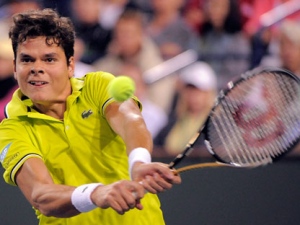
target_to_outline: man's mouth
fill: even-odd
[[[47,82],[43,81],[29,81],[29,84],[36,86],[41,86],[47,84]]]

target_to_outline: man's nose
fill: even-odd
[[[39,63],[35,63],[32,67],[30,73],[33,74],[44,73],[44,71]]]

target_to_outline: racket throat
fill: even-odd
[[[187,156],[194,150],[193,147],[194,146],[190,144],[189,143],[186,147],[185,151],[182,153],[178,155],[177,156],[169,165],[169,168],[173,168],[177,165]]]
[[[215,154],[212,149],[212,147],[209,141],[208,140],[204,140],[205,145],[210,154],[215,155]]]

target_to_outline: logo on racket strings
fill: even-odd
[[[257,147],[262,147],[270,143],[271,143],[283,134],[283,125],[281,121],[277,119],[278,117],[278,112],[276,106],[272,106],[270,94],[268,92],[267,87],[264,85],[260,87],[260,96],[256,96],[251,100],[247,99],[248,95],[237,108],[233,114],[233,117],[236,123],[242,130],[242,136],[244,140],[248,146]]]

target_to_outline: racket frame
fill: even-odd
[[[190,140],[187,144],[183,152],[177,155],[169,164],[169,168],[174,168],[186,157],[194,150],[194,146],[197,141],[201,135],[204,135],[204,141],[206,148],[211,155],[217,160],[217,162],[211,163],[203,163],[193,165],[178,169],[183,172],[191,169],[207,167],[229,166],[232,167],[248,167],[244,166],[234,163],[230,163],[226,162],[220,157],[215,153],[210,143],[210,138],[208,132],[208,124],[210,123],[211,117],[219,103],[240,83],[250,79],[255,76],[262,73],[279,73],[283,75],[291,77],[293,79],[300,85],[300,78],[295,75],[291,72],[285,69],[279,68],[274,68],[267,67],[269,68],[257,68],[246,72],[236,79],[227,83],[227,87],[221,90],[215,100],[214,106],[212,108],[204,124],[194,136]],[[272,161],[276,161],[285,155],[299,143],[300,135],[291,146],[288,150],[276,157],[272,157]],[[254,166],[248,166],[251,167],[256,167]],[[260,164],[256,166],[260,166]]]

